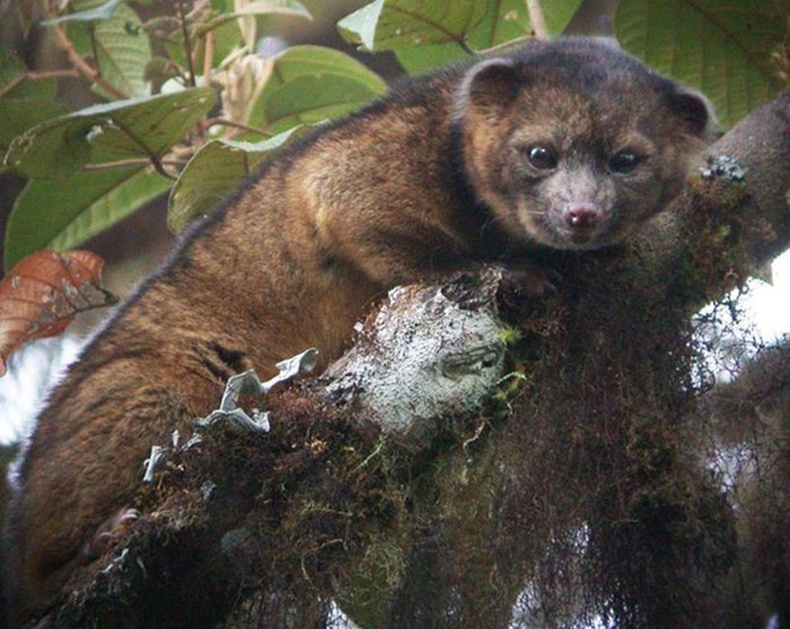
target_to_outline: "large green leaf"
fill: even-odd
[[[179,231],[194,219],[207,214],[240,185],[246,176],[257,170],[261,163],[294,138],[303,134],[310,127],[293,128],[272,138],[255,143],[230,141],[222,139],[213,141],[207,144],[196,153],[182,172],[170,194],[168,216],[168,224],[172,230]]]
[[[466,34],[463,42],[453,41],[427,46],[408,45],[395,50],[396,57],[403,67],[411,74],[429,71],[453,61],[469,58],[471,51],[481,51],[524,37],[531,32],[531,25],[523,0],[499,0],[487,5],[487,12],[478,25]],[[582,0],[553,0],[543,3],[544,18],[551,35],[559,35],[565,28],[581,4]]]
[[[69,24],[68,36],[77,51],[86,58],[93,58],[103,78],[117,90],[128,97],[148,94],[150,91],[144,79],[145,69],[151,58],[150,42],[139,18],[133,10],[123,4],[108,8],[111,2],[94,9],[106,17],[94,21],[79,21]],[[95,0],[81,0],[71,4],[74,8],[84,12],[71,15],[82,15],[94,13],[90,10],[102,3]],[[96,88],[99,93],[107,95],[97,84]]]
[[[54,102],[55,94],[54,79],[30,80],[25,77],[26,69],[22,63],[4,49],[0,49],[0,154],[4,154],[14,138],[29,128],[43,121],[66,113],[65,109]]]
[[[276,134],[298,124],[308,124],[345,114],[355,110],[385,92],[387,87],[383,79],[350,56],[336,50],[314,46],[299,46],[287,49],[275,58],[271,75],[253,105],[249,119],[250,125]]]
[[[453,2],[442,0],[377,0],[338,22],[341,33],[350,41],[357,41],[370,51],[388,49],[397,49],[415,45],[443,44],[453,42],[464,43],[471,32],[483,21],[488,10],[487,4],[474,0],[460,0]]]
[[[184,136],[211,107],[216,99],[212,88],[198,88],[177,93],[132,99],[90,107],[43,123],[29,130],[13,142],[7,155],[6,164],[18,173],[35,178],[63,178],[80,171],[88,164],[105,164],[124,159],[160,156]]]
[[[338,25],[344,38],[369,50],[393,50],[399,61],[410,73],[421,72],[452,61],[467,58],[475,51],[483,50],[529,34],[531,28],[524,0],[499,0],[492,2],[481,2],[477,0],[461,0],[450,2],[439,0],[377,0],[340,21]],[[557,34],[563,30],[580,4],[582,0],[554,0],[543,3],[546,20],[552,34]]]
[[[168,189],[172,183],[149,169],[140,167],[117,169],[94,173],[79,173],[73,176],[65,186],[63,181],[31,180],[17,199],[8,221],[5,237],[5,269],[10,268],[26,255],[43,248],[62,250],[73,248],[123,218]]]
[[[620,3],[615,18],[615,29],[618,38],[624,47],[658,70],[699,88],[710,97],[716,106],[719,119],[724,126],[731,125],[778,90],[775,72],[770,63],[770,55],[775,46],[785,39],[787,32],[787,19],[790,14],[790,0],[630,0]]]

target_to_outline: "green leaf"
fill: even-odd
[[[47,121],[29,130],[13,142],[6,157],[6,164],[16,172],[34,178],[64,178],[80,171],[88,164],[105,164],[124,159],[159,157],[186,134],[212,106],[216,98],[212,88],[197,88],[177,93],[139,98],[94,106]]]
[[[366,86],[344,77],[323,76],[318,78],[303,76],[289,81],[287,89],[282,89],[272,92],[262,103],[261,110],[265,117],[266,123],[265,128],[272,133],[277,133],[303,123],[312,123],[340,116],[356,109],[376,96]]]
[[[349,41],[363,44],[366,50],[395,50],[410,46],[453,43],[464,44],[470,34],[484,19],[488,10],[488,4],[474,0],[458,0],[450,3],[445,0],[377,0],[338,22],[341,34]]]
[[[151,93],[145,81],[145,68],[152,58],[149,39],[137,14],[127,6],[122,5],[116,7],[110,16],[97,22],[79,22],[72,24],[69,30],[69,38],[77,51],[86,58],[93,58],[103,78],[113,85],[118,91],[129,97]],[[94,1],[84,0],[78,6],[93,5]],[[97,85],[96,90],[103,95],[108,96]]]
[[[419,45],[421,37],[411,41],[407,38],[399,42],[399,46],[394,52],[400,64],[411,74],[426,72],[455,61],[467,59],[476,51],[484,50],[529,34],[530,24],[523,0],[503,0],[493,3],[482,3],[467,0],[463,3],[452,5],[459,10],[462,4],[470,5],[469,10],[481,6],[485,11],[475,20],[470,20],[465,31],[460,32],[455,36],[444,41],[439,37],[439,41],[430,45]],[[403,23],[404,16],[400,16],[398,29],[403,33],[412,28],[421,28],[421,21],[428,18],[422,15],[420,20],[414,22],[409,14],[405,15],[411,21]],[[431,8],[425,5],[425,9]]]
[[[362,44],[362,50],[374,51],[376,43],[376,33],[380,16],[384,6],[384,0],[377,0],[368,4],[339,21],[337,25],[340,33],[347,42]]]
[[[12,89],[23,80],[26,69],[25,65],[10,52],[4,48],[0,48],[0,97],[4,97],[8,91]]]
[[[294,0],[269,0],[267,1],[254,1],[237,8],[233,1],[212,2],[212,7],[219,10],[217,15],[208,21],[200,29],[199,34],[202,34],[219,26],[229,21],[244,17],[281,15],[308,19],[312,19],[311,13],[300,3]]]
[[[470,51],[457,43],[447,43],[419,46],[413,46],[395,51],[395,56],[400,64],[408,74],[413,75],[426,73],[449,64],[466,60],[472,57]]]
[[[527,35],[532,31],[524,0],[498,0],[490,2],[475,0],[460,0],[452,2],[441,0],[376,0],[338,22],[341,34],[347,41],[360,44],[363,50],[393,50],[402,66],[410,73],[423,72],[453,61],[469,58],[473,54]],[[553,0],[543,3],[544,15],[551,35],[556,35],[562,32],[581,4],[581,0]]]
[[[339,21],[340,34],[348,41],[361,44],[364,50],[393,50],[402,66],[410,73],[424,72],[454,61],[466,59],[476,53],[527,35],[532,31],[524,0],[498,0],[494,2],[481,2],[477,0],[461,0],[450,3],[442,0],[377,0]],[[544,4],[544,13],[551,35],[559,34],[566,26],[580,5],[582,0],[555,0]]]
[[[254,103],[249,119],[249,125],[275,133],[281,132],[297,124],[312,123],[349,113],[386,92],[387,86],[383,79],[350,56],[336,50],[314,46],[297,46],[286,50],[274,59],[272,73]]]
[[[65,185],[59,181],[31,180],[17,199],[8,221],[5,237],[5,268],[9,269],[26,255],[43,248],[62,250],[73,248],[120,220],[167,190],[172,183],[147,168],[138,167],[77,174]]]
[[[623,47],[659,71],[701,89],[715,104],[718,117],[723,126],[730,126],[759,104],[777,92],[779,87],[774,70],[770,64],[770,53],[786,36],[786,22],[790,9],[788,0],[769,2],[762,0],[697,0],[692,3],[685,0],[630,0],[619,5],[615,18],[615,31]]]
[[[109,19],[115,11],[125,0],[111,0],[93,9],[81,10],[61,16],[42,21],[40,25],[47,26],[51,26],[69,22],[94,22]]]
[[[293,128],[272,138],[255,143],[230,141],[224,139],[212,141],[201,148],[193,157],[182,172],[178,180],[172,189],[169,200],[168,224],[173,231],[179,231],[194,219],[207,214],[240,185],[246,176],[257,170],[263,161],[272,157],[272,153],[303,134],[310,127]]]
[[[33,81],[25,78],[26,69],[22,63],[4,49],[0,49],[0,154],[5,154],[13,139],[29,128],[43,121],[66,113],[66,109],[54,102],[55,94],[55,84],[53,79],[37,80]]]

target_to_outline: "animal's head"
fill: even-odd
[[[619,242],[640,224],[667,205],[682,189],[691,164],[711,134],[713,115],[709,102],[702,94],[659,75],[613,45],[596,39],[573,38],[529,44],[512,55],[484,60],[469,68],[456,95],[456,120],[461,134],[466,173],[483,203],[490,207],[500,224],[513,235],[556,248],[569,249],[592,249]]]

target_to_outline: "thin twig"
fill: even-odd
[[[101,76],[99,72],[90,65],[75,49],[62,28],[56,28],[55,31],[58,44],[66,54],[69,61],[78,73],[91,81],[115,98],[120,99],[128,99],[127,95]]]
[[[549,39],[549,33],[541,6],[539,0],[526,0],[526,7],[534,33],[536,38],[543,40]]]
[[[202,82],[204,86],[209,87],[211,83],[211,70],[213,66],[213,59],[215,40],[215,34],[213,30],[212,31],[208,31],[204,37],[204,52],[203,75]]]
[[[188,79],[190,87],[196,87],[196,83],[194,67],[192,56],[192,46],[182,0],[176,0],[176,4],[181,25],[183,40],[189,75]]]
[[[150,158],[128,158],[130,159],[119,160],[111,162],[107,162],[91,164],[85,164],[82,169],[86,172],[98,172],[122,168],[137,166],[145,166],[151,163]],[[181,165],[175,162],[163,162],[161,164],[176,167]],[[177,179],[171,175],[156,171],[171,180]]]
[[[535,39],[531,36],[524,36],[501,43],[485,49],[478,50],[476,54],[483,55],[487,55],[502,52],[507,52],[516,48],[525,43],[526,43]]]
[[[25,74],[25,78],[31,80],[43,80],[61,78],[78,78],[82,75],[76,70],[53,70],[49,71],[27,71]]]

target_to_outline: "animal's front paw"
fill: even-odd
[[[503,294],[517,299],[522,298],[549,297],[557,294],[561,276],[555,271],[548,267],[529,264],[515,266],[505,266],[501,268],[502,278],[500,289]]]
[[[140,513],[137,510],[129,508],[123,508],[102,523],[97,529],[92,538],[85,542],[80,553],[86,562],[91,561],[99,557],[118,544],[127,533],[132,523],[140,517]]]

